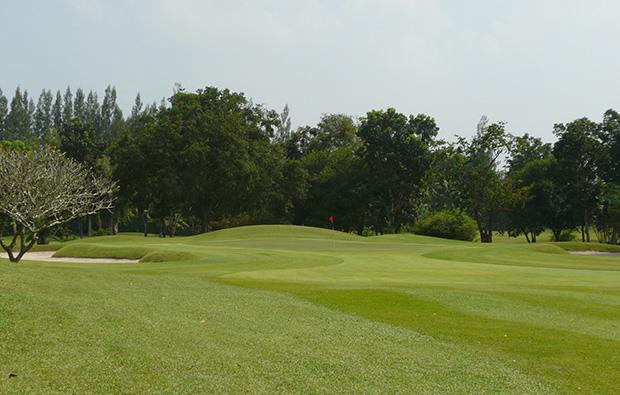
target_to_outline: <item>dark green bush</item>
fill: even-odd
[[[478,233],[478,229],[475,221],[465,213],[459,210],[443,210],[432,214],[416,222],[413,227],[414,233],[422,235],[468,241],[473,241],[476,237]]]
[[[363,229],[362,236],[366,237],[375,236],[376,236],[376,233],[373,227],[366,227],[366,225]]]
[[[576,235],[573,232],[573,230],[567,229],[561,231],[559,239],[556,240],[555,236],[551,234],[550,241],[555,242],[567,242],[572,241],[576,239]]]

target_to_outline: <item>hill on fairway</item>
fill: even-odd
[[[365,238],[323,229],[288,226],[251,226],[174,239],[126,235],[85,239],[56,246],[63,256],[129,257],[143,260],[136,264],[103,264],[23,261],[15,264],[0,260],[0,393],[237,393],[492,394],[620,394],[620,257],[571,256],[555,245],[499,242],[487,245],[408,235],[394,235]]]

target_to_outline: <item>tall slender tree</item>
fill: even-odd
[[[28,99],[28,95],[25,89],[23,95],[19,85],[16,89],[15,94],[11,101],[10,108],[7,118],[7,126],[8,132],[7,134],[9,139],[15,139],[24,140],[30,137],[31,121],[30,104]]]
[[[73,117],[78,117],[85,120],[86,110],[86,100],[85,95],[82,88],[78,87],[77,91],[76,89],[73,105]]]
[[[73,95],[71,91],[70,86],[68,86],[63,97],[63,124],[69,122],[73,117]]]
[[[4,95],[2,90],[0,87],[0,139],[4,139],[8,138],[7,124],[8,110],[8,100]]]
[[[53,96],[51,91],[43,90],[40,95],[37,104],[34,117],[34,133],[35,137],[42,141],[49,135],[51,130],[54,126],[53,121],[52,107],[53,103]]]
[[[53,126],[54,129],[58,130],[62,127],[63,121],[63,101],[62,96],[60,90],[58,90],[55,97],[54,103],[52,108]]]

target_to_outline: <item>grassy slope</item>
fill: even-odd
[[[189,392],[254,393],[258,392],[369,393],[568,393],[612,394],[620,392],[620,262],[619,258],[575,257],[548,243],[534,247],[513,242],[484,245],[405,235],[386,236],[366,239],[336,232],[334,250],[331,230],[283,226],[263,226],[227,230],[190,238],[160,239],[134,236],[104,237],[71,243],[93,253],[134,250],[192,258],[172,263],[108,264],[0,263],[0,340],[0,392]]]

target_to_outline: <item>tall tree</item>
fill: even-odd
[[[288,104],[286,104],[280,115],[279,124],[273,140],[277,143],[282,143],[290,139],[291,129],[291,121],[289,113],[290,112]]]
[[[62,127],[63,121],[63,105],[61,93],[59,89],[56,94],[56,95],[52,109],[53,125],[54,129],[58,130]]]
[[[269,178],[273,171],[267,168],[271,165],[274,157],[270,151],[269,142],[277,120],[277,115],[252,104],[241,94],[213,88],[207,88],[191,94],[180,90],[170,99],[170,108],[160,108],[155,117],[142,121],[134,131],[121,137],[111,150],[113,162],[116,166],[114,175],[121,181],[121,190],[142,210],[147,209],[160,217],[177,214],[182,211],[189,212],[201,218],[202,230],[209,231],[213,220],[228,220],[242,213],[257,209],[264,197],[266,186],[273,185]],[[137,173],[144,182],[134,182]]]
[[[52,112],[53,98],[51,91],[43,90],[40,95],[37,104],[34,117],[34,134],[41,142],[48,136],[49,136],[53,127],[53,116]]]
[[[590,241],[589,230],[594,210],[596,209],[601,190],[601,185],[598,177],[600,169],[601,159],[605,154],[603,147],[598,138],[600,132],[599,125],[586,118],[581,118],[567,124],[555,124],[554,133],[558,138],[553,148],[553,153],[558,162],[558,173],[572,202],[579,208],[577,222],[582,227],[582,241]]]
[[[60,147],[60,151],[66,154],[70,158],[90,168],[95,168],[96,160],[103,155],[103,146],[102,142],[98,140],[92,125],[83,122],[80,118],[76,117],[65,123],[59,132]]]
[[[82,88],[78,87],[77,91],[76,89],[73,105],[73,117],[78,117],[81,119],[85,119],[86,111],[86,98]]]
[[[606,182],[620,185],[620,114],[612,109],[610,109],[605,112],[600,128],[600,137],[605,153],[604,159],[601,163],[601,176]]]
[[[8,138],[7,124],[8,110],[8,100],[4,95],[2,90],[0,87],[0,139],[4,139]]]
[[[73,110],[73,95],[71,91],[70,86],[68,86],[63,97],[63,124],[68,122],[72,119],[74,115]]]
[[[393,234],[399,229],[405,217],[412,214],[414,210],[414,201],[422,195],[422,181],[428,167],[430,155],[429,145],[438,132],[434,119],[425,115],[411,116],[407,117],[397,112],[392,107],[385,111],[374,111],[368,112],[366,118],[362,119],[357,135],[363,140],[363,149],[362,156],[373,177],[369,180],[374,200],[377,204],[376,216],[379,226],[389,223],[390,230]]]
[[[522,136],[513,137],[510,152],[510,156],[508,159],[508,165],[509,172],[516,172],[522,169],[530,162],[535,160],[544,159],[550,156],[552,152],[552,145],[549,143],[543,143],[541,139],[530,136],[527,133]]]
[[[504,123],[489,124],[488,120],[484,115],[478,124],[476,135],[470,141],[460,136],[457,142],[447,147],[443,154],[443,161],[438,169],[446,178],[452,187],[456,189],[457,206],[469,211],[477,223],[482,242],[491,242],[497,214],[509,204],[518,192],[512,183],[503,176],[498,167],[499,158],[509,149],[509,135],[506,133]]]
[[[11,139],[16,139],[25,140],[31,136],[31,110],[30,101],[26,90],[23,95],[19,86],[16,89],[15,94],[11,101],[10,108],[10,112],[8,113],[7,120],[8,137]]]
[[[150,107],[148,106],[145,108],[144,104],[141,99],[140,93],[138,92],[135,98],[133,107],[132,108],[131,113],[127,121],[127,125],[130,131],[134,129],[139,125],[140,117],[144,115],[148,111]]]
[[[117,92],[115,87],[108,85],[105,91],[104,98],[101,107],[101,130],[98,131],[100,140],[108,140],[118,137],[124,125],[124,121],[122,113],[117,103]]]
[[[92,125],[95,131],[100,130],[101,126],[101,111],[97,93],[90,91],[87,97],[86,101],[86,105],[83,118],[83,121],[88,124]]]

